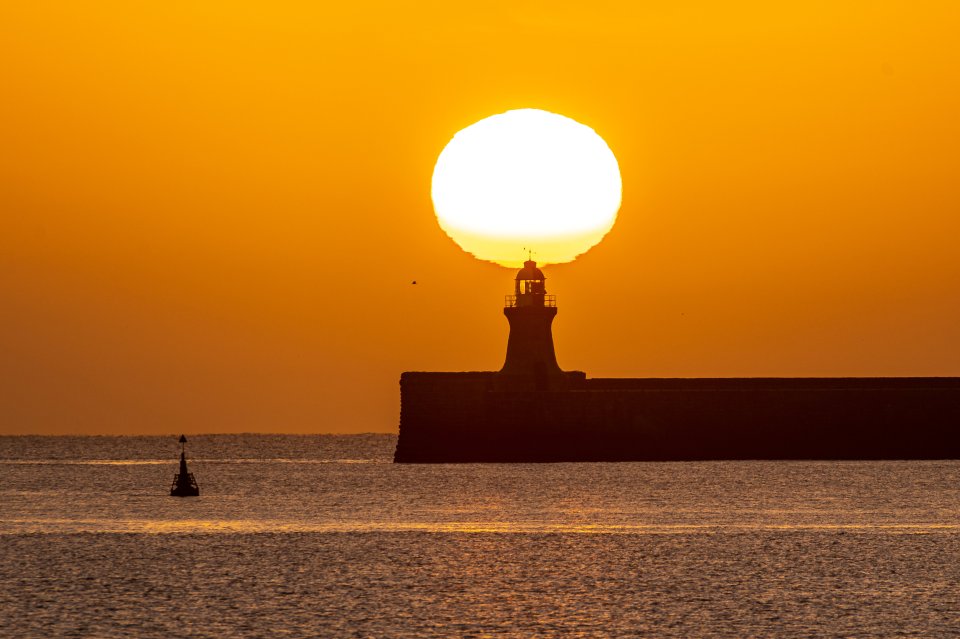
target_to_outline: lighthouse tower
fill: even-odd
[[[532,387],[538,390],[548,390],[564,375],[557,363],[554,348],[551,327],[552,322],[557,313],[555,296],[546,294],[545,277],[532,259],[525,262],[523,267],[516,275],[514,295],[506,295],[504,311],[510,326],[510,330],[505,363],[500,371],[501,376],[513,378],[516,383],[524,387]]]

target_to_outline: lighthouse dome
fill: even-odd
[[[544,280],[545,278],[541,270],[536,267],[536,262],[532,260],[524,261],[524,267],[517,272],[516,280]]]

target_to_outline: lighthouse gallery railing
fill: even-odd
[[[504,304],[506,308],[518,307],[518,295],[506,295]],[[543,306],[548,307],[556,307],[556,295],[542,295],[543,301]],[[535,294],[526,294],[519,297],[530,298],[535,297]],[[537,305],[535,301],[532,305]]]

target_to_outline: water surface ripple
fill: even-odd
[[[241,436],[192,436],[189,449],[203,496],[193,500],[166,496],[176,465],[176,438],[128,437],[0,437],[0,636],[195,637],[319,636],[330,637],[593,637],[822,637],[957,637],[960,628],[960,462],[750,462],[411,466],[390,464],[394,436]]]

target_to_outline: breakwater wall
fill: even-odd
[[[401,420],[395,461],[409,463],[718,460],[749,459],[960,459],[960,378],[708,378],[588,379],[581,373],[568,374],[564,382],[545,389],[540,385],[518,383],[495,372],[442,373],[408,372],[401,376]]]

